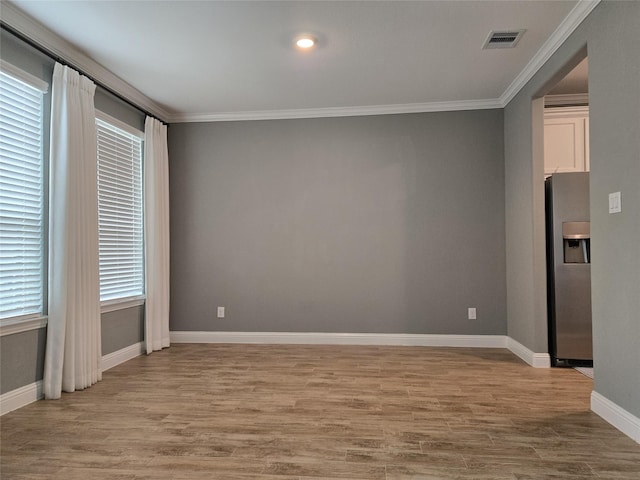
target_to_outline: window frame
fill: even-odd
[[[0,70],[6,75],[40,92],[40,140],[41,184],[41,212],[40,235],[41,255],[40,312],[16,315],[0,319],[0,337],[42,328],[48,324],[47,309],[48,259],[48,151],[47,153],[49,130],[48,132],[47,106],[49,87],[49,83],[0,58]]]
[[[110,299],[100,300],[101,313],[107,313],[137,306],[144,305],[146,298],[145,258],[144,245],[145,239],[144,216],[144,174],[143,170],[144,164],[144,132],[100,110],[95,109],[96,119],[106,123],[139,139],[141,144],[140,155],[140,181],[141,203],[141,220],[142,242],[142,293],[138,295],[129,296]],[[96,123],[96,162],[98,162],[97,123]],[[100,246],[100,236],[98,236],[98,241]],[[95,181],[98,182],[98,177]]]

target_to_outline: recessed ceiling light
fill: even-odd
[[[295,43],[298,48],[302,49],[307,50],[313,47],[316,43],[316,39],[313,37],[308,35],[304,35],[297,38]]]

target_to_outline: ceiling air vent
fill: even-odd
[[[526,30],[522,29],[523,30],[503,31],[491,31],[484,43],[482,49],[510,48],[514,48]]]

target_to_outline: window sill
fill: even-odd
[[[38,316],[19,317],[6,319],[0,321],[0,337],[39,329],[47,326],[49,317],[36,315]],[[110,300],[101,303],[101,313],[105,313],[130,308],[137,306],[144,305],[145,301],[145,296],[131,298]]]
[[[139,296],[137,297],[130,297],[122,299],[118,299],[108,300],[101,302],[101,314],[112,312],[129,308],[137,306],[144,305],[145,301],[145,296]]]
[[[42,328],[47,326],[48,318],[45,316],[36,316],[29,318],[16,318],[3,320],[0,324],[0,336],[11,335],[28,331]]]

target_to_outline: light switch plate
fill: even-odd
[[[472,307],[468,308],[468,319],[471,320],[475,320],[476,318],[476,309],[475,307]]]
[[[621,192],[615,192],[609,194],[609,213],[611,214],[616,213],[620,213],[621,211]]]
[[[218,306],[217,309],[217,318],[224,318],[225,316],[225,307],[221,306]]]

